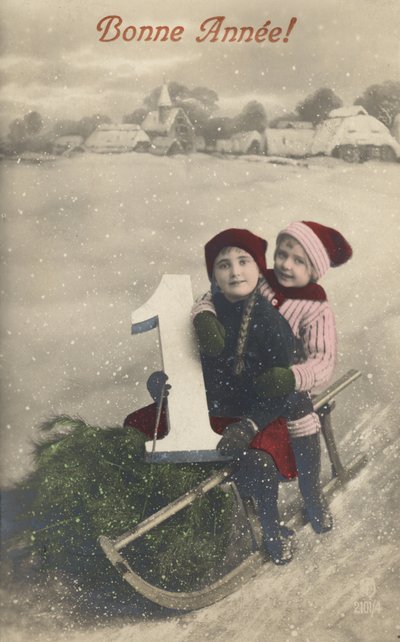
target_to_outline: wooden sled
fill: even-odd
[[[253,539],[255,550],[235,568],[219,579],[205,588],[191,592],[179,592],[169,591],[153,585],[141,578],[131,567],[120,551],[152,529],[191,504],[217,486],[226,481],[234,470],[234,463],[229,463],[187,493],[147,518],[130,531],[113,540],[103,535],[99,537],[99,543],[108,559],[128,583],[139,593],[151,601],[161,606],[177,610],[194,610],[208,606],[227,596],[258,573],[269,557],[260,548],[260,526],[254,510],[249,504],[242,502],[237,491],[235,493],[240,509],[245,516]],[[362,375],[358,370],[350,370],[330,387],[313,400],[315,410],[319,413],[324,438],[332,469],[332,479],[323,487],[324,494],[328,500],[337,488],[354,478],[367,461],[366,455],[359,455],[347,466],[342,465],[336,445],[331,423],[331,413],[335,404],[334,397]],[[304,525],[303,512],[295,509],[291,512],[289,507],[287,526],[294,527]]]

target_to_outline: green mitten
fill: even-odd
[[[277,397],[287,395],[295,390],[295,378],[293,373],[290,368],[275,367],[265,371],[255,379],[255,388],[256,392],[260,397],[267,398]]]
[[[206,311],[196,315],[193,321],[197,335],[201,352],[208,356],[215,357],[220,355],[224,348],[225,344],[225,330],[223,326],[217,318],[212,312]]]

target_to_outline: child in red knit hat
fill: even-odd
[[[277,506],[279,473],[288,478],[296,476],[296,467],[285,420],[270,423],[279,417],[286,417],[295,422],[313,411],[312,403],[308,393],[293,390],[272,398],[258,393],[259,378],[275,369],[285,373],[293,362],[294,350],[293,334],[288,323],[267,299],[261,296],[259,288],[265,281],[267,270],[265,259],[266,241],[246,230],[231,228],[216,235],[205,245],[205,256],[208,274],[215,286],[212,298],[214,313],[204,312],[195,316],[194,323],[198,336],[211,423],[215,430],[224,434],[218,447],[222,453],[240,458],[240,465],[234,477],[242,496],[252,496],[256,501],[263,531],[265,549],[277,564],[287,563],[292,557],[292,542],[282,537]],[[271,428],[264,433],[263,443],[256,448],[249,448],[259,430],[267,426]]]
[[[294,392],[318,392],[329,381],[335,365],[337,340],[334,317],[322,287],[316,283],[330,266],[335,267],[344,264],[352,255],[351,247],[340,233],[333,229],[314,222],[298,221],[290,224],[279,233],[274,258],[274,270],[263,270],[264,279],[259,285],[259,293],[278,310],[288,322],[298,343],[300,356],[295,364],[288,367],[274,366],[255,377],[255,390],[260,398],[272,400]],[[311,411],[293,420],[289,415],[287,423],[299,478],[299,484],[308,517],[314,530],[319,533],[332,529],[332,519],[321,492],[320,481],[320,446],[319,439],[320,423],[317,414]],[[203,336],[207,335],[206,328],[213,328],[212,315],[217,314],[212,294],[208,292],[193,308],[194,325],[202,328]],[[270,447],[273,424],[257,433],[251,444],[252,448],[263,450]],[[221,344],[211,346],[216,351],[221,350]]]

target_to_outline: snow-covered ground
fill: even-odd
[[[2,485],[6,486],[29,470],[31,445],[38,424],[52,414],[66,412],[100,425],[118,425],[129,411],[148,402],[144,381],[159,362],[152,333],[135,337],[130,336],[130,314],[151,296],[163,273],[190,273],[196,296],[208,287],[203,261],[203,244],[223,227],[246,227],[270,240],[268,256],[271,265],[275,235],[282,226],[295,219],[315,220],[339,228],[354,247],[354,257],[346,266],[330,271],[323,281],[336,314],[340,341],[337,375],[358,367],[365,376],[339,397],[334,421],[344,461],[360,451],[368,452],[370,464],[333,502],[335,529],[330,534],[318,537],[306,526],[299,534],[299,547],[295,560],[284,569],[267,564],[256,578],[227,599],[204,610],[179,616],[143,618],[137,615],[75,618],[57,597],[57,590],[39,598],[34,592],[25,592],[6,577],[3,598],[6,616],[2,637],[5,642],[67,640],[71,642],[176,640],[198,642],[208,639],[239,641],[381,642],[396,640],[400,636],[399,597],[398,421],[399,319],[398,281],[400,272],[399,165],[379,163],[349,165],[333,159],[312,159],[303,163],[273,164],[264,159],[218,159],[200,155],[167,159],[143,155],[99,156],[86,154],[73,159],[61,159],[38,166],[2,162],[3,198],[1,210],[2,246]]]

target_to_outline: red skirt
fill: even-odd
[[[297,471],[295,459],[285,418],[280,417],[269,424],[255,436],[251,443],[252,448],[263,450],[271,455],[279,471],[285,478],[290,479],[297,477]]]
[[[262,450],[270,454],[274,461],[276,466],[281,474],[288,479],[294,479],[297,475],[297,470],[286,421],[284,418],[278,418],[270,423],[259,432],[255,436],[251,443],[251,448]],[[157,412],[157,405],[154,403],[133,412],[127,416],[124,422],[124,427],[133,427],[144,433],[149,439],[153,439]],[[218,434],[222,434],[225,428],[232,423],[239,421],[241,418],[221,417],[210,416],[210,424],[213,430]],[[164,402],[159,422],[157,438],[162,439],[168,432],[168,428],[166,410],[166,404]]]

